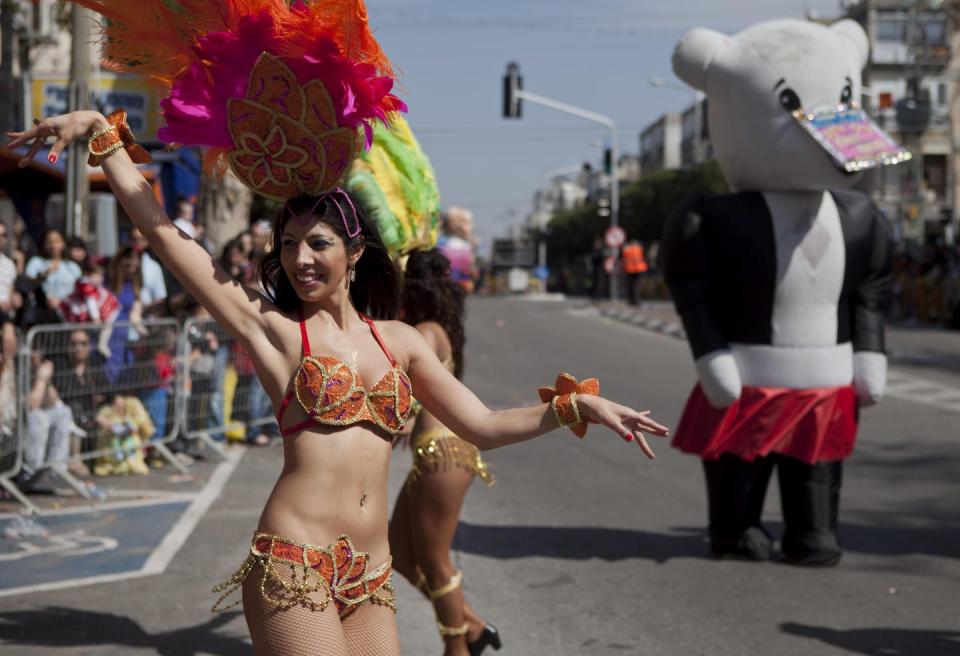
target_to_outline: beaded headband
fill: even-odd
[[[292,218],[302,225],[309,222],[320,204],[330,200],[338,211],[348,238],[353,239],[360,235],[362,230],[358,213],[354,204],[348,193],[338,187],[319,197],[309,211],[298,215],[290,208],[289,201],[284,204],[281,215],[285,222]],[[344,209],[344,205],[337,199],[342,199],[349,210],[349,215]]]

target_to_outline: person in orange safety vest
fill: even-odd
[[[642,275],[648,271],[648,265],[645,259],[643,247],[638,240],[634,239],[626,244],[622,251],[622,261],[624,270],[627,275],[627,284],[628,300],[631,305],[638,305],[640,301],[639,295],[640,279]]]

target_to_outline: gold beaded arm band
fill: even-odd
[[[590,378],[580,382],[570,374],[564,372],[558,376],[554,387],[542,387],[537,390],[542,401],[550,404],[559,427],[568,427],[579,437],[583,438],[587,430],[587,422],[580,413],[577,401],[577,394],[598,395],[600,390],[599,380],[595,378]]]
[[[139,164],[150,163],[152,159],[147,151],[137,143],[126,119],[127,115],[124,109],[117,109],[106,117],[110,126],[94,132],[90,135],[88,145],[89,154],[88,159],[88,164],[93,167],[98,166],[108,157],[122,148],[126,150],[134,163]]]

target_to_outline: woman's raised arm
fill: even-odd
[[[491,449],[528,440],[558,428],[558,422],[549,403],[496,411],[487,408],[479,398],[446,369],[418,331],[408,326],[403,326],[403,342],[408,348],[408,372],[413,384],[414,395],[421,404],[460,437],[484,450]],[[598,396],[583,394],[575,397],[580,416],[590,422],[602,424],[627,441],[635,441],[650,459],[656,457],[644,438],[643,432],[665,437],[668,433],[667,429],[649,417],[649,413],[636,411]]]
[[[102,162],[102,167],[112,189],[134,224],[144,235],[159,258],[193,296],[226,328],[236,337],[246,342],[252,335],[263,334],[267,328],[265,312],[273,307],[262,295],[244,286],[227,274],[201,246],[178,229],[166,215],[147,182],[124,150],[120,149]],[[47,138],[55,137],[56,141],[49,154],[53,162],[72,141],[83,138],[92,131],[109,127],[107,120],[99,112],[81,111],[47,119],[21,133],[7,132],[12,139],[8,147],[15,148],[33,141],[28,154],[18,164],[24,167],[38,152]]]

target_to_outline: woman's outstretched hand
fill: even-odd
[[[577,394],[576,400],[581,416],[588,421],[604,425],[627,441],[635,441],[649,459],[655,459],[655,454],[646,441],[643,432],[662,437],[669,435],[669,430],[649,417],[650,411],[637,412],[630,408],[613,402],[598,396]]]
[[[12,140],[6,146],[13,149],[33,141],[26,156],[18,162],[18,167],[24,167],[32,160],[50,137],[54,137],[56,141],[51,148],[48,159],[51,163],[55,163],[64,149],[72,142],[87,135],[94,129],[101,129],[109,125],[103,115],[96,111],[77,111],[71,113],[49,118],[38,123],[29,129],[22,132],[6,132],[7,136]]]

